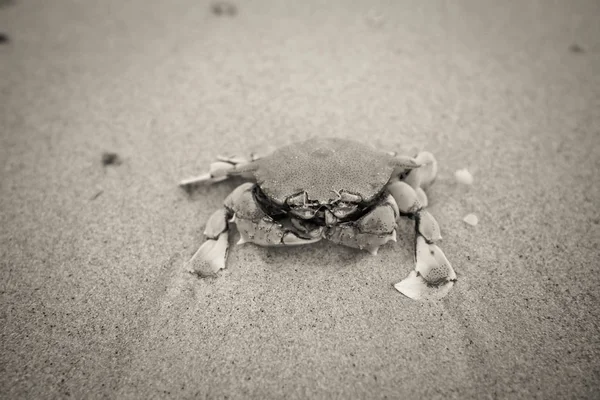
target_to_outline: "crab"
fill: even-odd
[[[440,229],[435,219],[426,209],[428,202],[424,189],[434,182],[437,172],[437,161],[431,153],[425,151],[409,156],[380,150],[356,141],[338,138],[314,138],[280,148],[265,157],[218,156],[217,161],[211,164],[209,172],[180,182],[181,187],[222,181],[235,176],[252,180],[238,186],[225,200],[222,208],[214,212],[207,221],[204,233],[205,241],[186,264],[187,270],[201,277],[215,276],[218,271],[225,268],[232,222],[241,235],[238,244],[250,242],[260,246],[293,246],[306,245],[325,240],[377,254],[379,247],[397,240],[397,225],[402,216],[415,221],[415,267],[406,278],[394,285],[398,291],[413,299],[437,299],[445,296],[456,281],[456,274],[443,252],[435,243],[441,240]]]

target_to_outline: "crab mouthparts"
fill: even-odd
[[[303,219],[309,219],[318,224],[329,226],[335,225],[339,220],[344,219],[355,213],[358,209],[358,205],[352,204],[342,204],[339,203],[335,204],[320,204],[312,206],[292,207],[289,211],[294,215]]]
[[[313,224],[323,226],[331,226],[351,219],[355,219],[368,210],[373,203],[362,203],[360,196],[342,192],[338,198],[325,202],[320,202],[316,200],[309,200],[306,192],[301,193],[287,199],[283,204],[272,201],[262,191],[257,184],[253,191],[253,196],[257,204],[262,208],[264,212],[277,218],[284,218],[287,216],[295,217],[301,220],[309,221]]]

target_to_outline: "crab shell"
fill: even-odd
[[[265,195],[273,202],[283,204],[291,197],[305,192],[308,200],[324,205],[330,204],[339,198],[339,193],[344,192],[359,196],[362,202],[371,202],[383,191],[393,173],[398,167],[392,155],[361,143],[345,139],[329,138],[316,138],[280,148],[267,157],[254,162],[251,168],[258,184]]]

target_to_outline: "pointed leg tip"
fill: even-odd
[[[187,270],[199,276],[209,276],[214,275],[220,270],[225,268],[225,262],[227,254],[228,244],[228,236],[227,232],[224,232],[219,235],[217,239],[209,239],[204,242],[188,262],[184,266]]]
[[[191,273],[199,276],[200,277],[206,277],[215,276],[220,270],[225,269],[225,257],[219,258],[212,258],[201,256],[194,256],[188,261],[184,264],[184,269]]]
[[[429,244],[433,244],[442,240],[442,236],[439,234],[432,234],[431,236],[427,238],[429,243]]]
[[[417,275],[415,271],[411,271],[411,273],[404,279],[398,283],[394,284],[394,288],[399,292],[405,296],[412,299],[416,300],[420,300],[422,296],[423,291],[426,286],[422,280]]]
[[[376,256],[378,253],[378,251],[379,247],[373,247],[369,248],[366,248],[366,249],[372,256]]]
[[[184,268],[187,272],[200,278],[207,278],[216,277],[219,271],[225,267],[223,266],[212,265],[208,263],[203,263],[201,264],[189,262],[184,264]]]
[[[184,179],[179,182],[179,186],[184,188],[197,184],[199,184],[207,182],[211,182],[211,175],[208,173],[195,177]]]

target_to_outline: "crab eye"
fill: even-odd
[[[314,218],[318,210],[318,209],[307,207],[292,207],[290,211],[290,213],[291,213],[296,216],[303,219],[310,219]]]
[[[358,206],[359,205],[345,202],[340,202],[336,204],[336,206],[332,209],[332,213],[338,218],[344,218],[351,214],[357,210]]]

